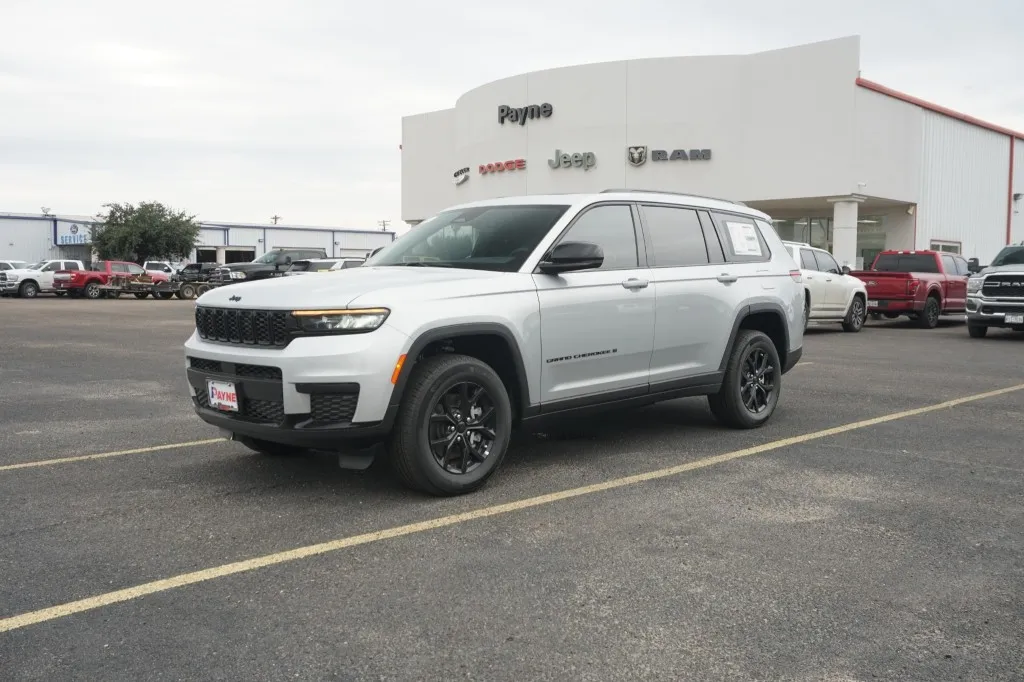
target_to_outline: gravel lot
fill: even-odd
[[[430,499],[405,491],[378,469],[344,472],[327,456],[280,460],[256,456],[193,417],[188,397],[181,344],[191,332],[192,301],[77,301],[42,297],[36,300],[0,299],[0,677],[6,680],[393,680],[872,680],[1020,680],[1024,660],[1024,389],[825,434],[827,429],[1023,384],[1024,335],[996,331],[984,340],[970,340],[961,320],[924,332],[903,321],[871,323],[859,334],[844,334],[837,324],[810,330],[802,363],[787,376],[781,406],[769,426],[749,433],[718,428],[701,399],[682,400],[611,416],[584,432],[518,437],[502,471],[479,493],[455,499]],[[382,531],[298,559],[280,552]],[[110,598],[112,592],[198,571],[189,584],[165,583]],[[51,610],[29,623],[17,617],[92,597],[98,602]],[[231,563],[269,555],[263,566],[235,573]],[[69,461],[65,459],[149,447],[148,451]],[[647,472],[661,473],[633,483],[621,478]],[[562,500],[536,497],[571,490]],[[442,522],[389,531],[435,518]]]

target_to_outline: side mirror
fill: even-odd
[[[978,258],[972,258],[967,260],[968,266],[968,272],[973,274],[978,272],[982,269]]]
[[[847,265],[843,265],[841,270],[843,275],[848,275],[852,272],[851,268]]]
[[[563,242],[557,246],[543,258],[538,267],[542,273],[555,275],[567,272],[600,268],[604,260],[602,248],[595,244],[586,242]]]

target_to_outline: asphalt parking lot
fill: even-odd
[[[928,332],[901,321],[871,322],[857,335],[831,325],[807,333],[803,362],[786,377],[780,407],[769,426],[753,432],[727,431],[714,423],[703,399],[682,400],[603,418],[592,429],[518,437],[501,473],[477,494],[453,499],[425,498],[402,489],[382,471],[345,472],[327,455],[275,460],[250,453],[192,416],[180,347],[191,331],[192,301],[74,301],[43,297],[36,300],[0,299],[0,677],[10,680],[268,679],[339,680],[715,680],[1021,679],[1024,660],[1024,389],[1024,376],[1024,335],[1000,331],[973,341],[957,319]]]

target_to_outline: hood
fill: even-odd
[[[209,290],[197,299],[196,304],[251,309],[346,308],[358,300],[360,306],[378,305],[385,306],[418,300],[435,300],[484,293],[490,290],[505,290],[513,278],[526,278],[532,280],[529,275],[449,268],[391,266],[363,267],[320,273],[315,277],[282,277],[234,284]]]
[[[34,275],[41,273],[41,270],[31,270],[23,268],[17,268],[19,269],[14,269],[3,271],[6,275],[15,275],[19,276]]]
[[[971,276],[978,276],[996,273],[1019,273],[1024,274],[1024,264],[1008,264],[1010,265],[996,266],[989,266]]]

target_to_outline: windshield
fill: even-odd
[[[1013,246],[1006,247],[998,253],[989,266],[1024,265],[1024,246]]]
[[[934,255],[928,254],[884,254],[878,256],[873,269],[877,271],[902,272],[939,273],[938,260]]]
[[[261,257],[252,261],[253,263],[272,264],[276,263],[278,255],[282,253],[281,251],[273,250],[267,252]]]
[[[366,261],[365,266],[400,266],[413,264],[434,267],[450,267],[508,272],[517,271],[543,238],[569,207],[565,205],[494,205],[445,211],[421,223]]]
[[[24,266],[24,269],[29,270],[39,270],[49,262],[44,260],[39,262]]]

